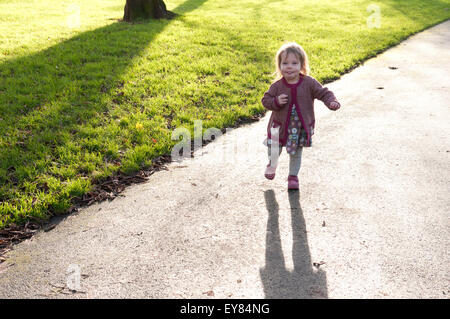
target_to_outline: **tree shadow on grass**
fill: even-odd
[[[294,267],[292,271],[287,269],[285,263],[281,243],[279,224],[279,207],[273,190],[267,190],[264,194],[268,216],[266,239],[266,266],[260,270],[260,274],[263,285],[266,298],[300,299],[321,298],[328,298],[326,275],[321,269],[313,270],[307,237],[305,222],[299,200],[299,191],[289,191],[289,200],[291,208],[291,222],[293,238],[293,242],[292,255]]]
[[[193,11],[199,7],[208,0],[192,0],[190,1],[186,1],[181,4],[174,9],[169,11],[172,11],[178,14],[184,14]]]
[[[44,210],[57,208],[47,207],[48,203],[42,203],[31,195],[27,200],[18,201],[15,195],[27,193],[27,187],[37,192],[49,193],[53,185],[38,185],[37,189],[23,184],[35,183],[40,175],[51,174],[47,169],[52,166],[59,166],[79,160],[71,152],[79,152],[79,150],[64,149],[66,145],[82,138],[89,138],[89,133],[82,133],[85,127],[91,130],[92,120],[98,127],[108,123],[99,123],[100,115],[121,104],[127,99],[122,89],[124,84],[121,78],[133,61],[173,20],[152,20],[133,24],[118,22],[90,31],[78,35],[49,48],[31,55],[8,60],[0,65],[0,222],[13,213],[26,219],[30,216],[41,218]],[[180,14],[188,13],[203,4],[207,0],[188,0],[173,10]],[[81,150],[93,156],[103,155],[104,145],[93,144],[91,148]]]

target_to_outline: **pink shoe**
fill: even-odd
[[[273,167],[269,165],[271,164],[269,163],[266,168],[265,173],[265,177],[270,180],[273,180],[275,176],[275,172],[277,167]]]
[[[299,184],[298,177],[293,175],[289,175],[288,178],[288,189],[291,190],[298,190],[299,188]]]

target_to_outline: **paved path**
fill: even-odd
[[[153,174],[148,182],[128,188],[120,198],[85,208],[63,220],[51,231],[38,233],[35,237],[18,245],[0,267],[0,298],[57,298],[265,298],[449,298],[450,276],[449,235],[450,189],[450,54],[450,20],[411,38],[328,85],[335,93],[344,107],[337,112],[330,112],[320,101],[316,102],[317,116],[314,146],[304,151],[300,175],[301,191],[288,193],[286,184],[288,157],[283,150],[276,179],[270,182],[262,177],[267,156],[262,142],[268,118],[232,131],[197,152],[194,160],[169,164],[169,170]],[[228,152],[237,145],[238,137],[246,142],[241,153]]]

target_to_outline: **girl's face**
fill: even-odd
[[[283,76],[287,81],[298,81],[301,67],[301,64],[297,56],[292,53],[287,53],[289,54],[284,53],[281,57],[280,69]]]

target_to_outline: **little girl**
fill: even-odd
[[[315,79],[309,76],[309,66],[307,54],[299,44],[292,42],[283,45],[276,54],[275,59],[277,77],[262,99],[262,103],[265,108],[272,111],[267,130],[267,139],[263,142],[268,147],[269,163],[266,168],[265,177],[271,180],[275,177],[275,173],[278,163],[278,158],[284,145],[290,157],[288,183],[288,189],[298,189],[299,185],[297,176],[300,168],[303,147],[310,147],[312,143],[312,136],[314,132],[315,119],[314,112],[314,99],[320,99],[332,111],[340,109],[340,104],[331,91],[324,87]]]

